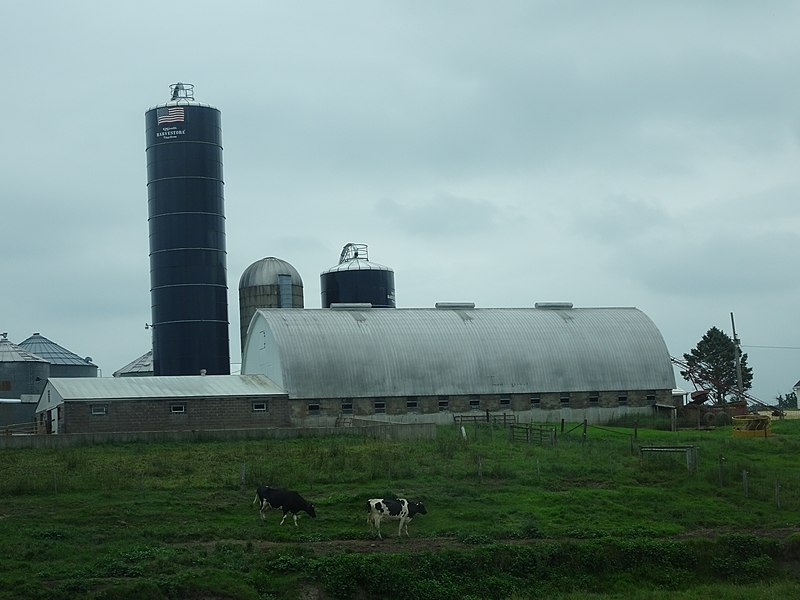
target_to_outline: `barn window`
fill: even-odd
[[[656,398],[655,391],[651,391],[647,394],[646,399],[648,404],[655,404]]]
[[[628,402],[628,398],[627,393],[621,391],[618,395],[618,402],[619,406],[627,406]]]
[[[309,403],[308,406],[308,414],[311,415],[318,415],[320,412],[320,405],[317,403]]]
[[[184,414],[186,411],[186,405],[181,403],[182,404],[172,404],[171,407],[171,413],[174,414]]]
[[[500,406],[503,407],[510,407],[510,398],[506,397],[501,397],[500,400]]]
[[[590,392],[589,397],[589,403],[592,404],[598,404],[599,402],[599,393],[597,392]]]
[[[445,395],[443,396],[439,396],[438,399],[438,407],[439,411],[447,411],[449,408],[449,397]]]
[[[560,403],[563,405],[568,405],[570,402],[570,393],[566,392],[562,392],[560,395]]]
[[[352,399],[343,399],[341,405],[341,413],[344,415],[353,415],[353,406]]]
[[[385,413],[385,401],[379,400],[374,400],[374,413],[379,414]]]
[[[107,405],[103,404],[92,404],[91,407],[91,415],[96,416],[102,416],[107,414]]]
[[[0,381],[0,391],[10,391],[11,389],[11,381],[9,380],[2,380],[4,381]]]
[[[418,402],[416,398],[414,397],[409,397],[406,402],[406,408],[407,412],[418,412]]]
[[[267,410],[267,403],[262,401],[252,402],[252,408],[253,412],[266,412]]]
[[[531,407],[537,407],[539,406],[541,402],[541,398],[539,394],[535,394],[530,397],[530,401]]]
[[[480,396],[476,395],[471,395],[470,398],[469,402],[470,410],[480,410]]]

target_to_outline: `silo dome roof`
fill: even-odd
[[[83,358],[43,336],[37,332],[19,344],[20,347],[46,359],[50,363],[56,365],[89,365],[94,366],[91,357]]]
[[[48,361],[41,357],[36,355],[13,343],[7,339],[7,334],[3,333],[0,339],[0,362],[36,362],[47,363]]]
[[[240,279],[239,285],[239,289],[264,285],[278,285],[278,275],[290,275],[292,285],[296,285],[303,286],[302,278],[296,269],[289,263],[281,259],[274,257],[266,257],[255,262],[248,267],[243,273]]]
[[[338,264],[322,272],[322,275],[335,272],[348,271],[378,270],[383,271],[393,271],[390,267],[377,263],[369,261],[368,252],[368,248],[367,244],[349,243],[343,247]]]

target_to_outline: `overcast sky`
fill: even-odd
[[[36,332],[97,364],[105,377],[150,349],[150,305],[144,112],[168,100],[171,82],[193,82],[196,99],[222,110],[226,203],[231,360],[239,363],[238,281],[245,267],[273,255],[292,263],[304,279],[306,308],[320,308],[320,272],[335,265],[346,242],[368,243],[370,259],[395,270],[397,307],[432,307],[438,301],[475,302],[478,307],[521,307],[544,301],[570,301],[577,307],[634,306],[645,312],[659,328],[673,357],[688,352],[713,325],[731,335],[731,312],[754,375],[752,394],[766,401],[790,391],[800,377],[799,251],[800,238],[800,2],[590,1],[321,1],[135,2],[0,0],[0,110],[4,150],[0,166],[0,328],[16,344]]]

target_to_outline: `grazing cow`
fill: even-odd
[[[377,532],[379,539],[383,539],[380,532],[380,524],[383,519],[399,520],[398,537],[404,530],[408,538],[409,536],[407,527],[415,515],[428,513],[422,502],[415,502],[404,499],[368,499],[367,506],[368,515],[367,521],[371,528]]]
[[[295,526],[297,527],[298,512],[303,511],[312,517],[316,517],[315,508],[314,504],[307,501],[296,491],[265,486],[262,486],[257,489],[257,493],[253,503],[260,502],[260,516],[263,521],[265,518],[265,512],[270,508],[276,509],[281,508],[283,511],[283,517],[280,524],[283,524],[288,513],[292,513]]]

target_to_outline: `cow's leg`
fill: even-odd
[[[298,518],[298,514],[294,513],[293,516],[294,523],[295,527],[298,527],[297,522]]]
[[[374,520],[375,528],[377,532],[378,538],[382,540],[382,536],[380,530],[381,518],[380,516],[376,516]]]
[[[287,511],[284,511],[282,521],[281,519],[280,525],[283,525],[284,522],[288,513]]]
[[[269,505],[267,501],[266,500],[262,500],[262,501],[259,511],[260,509],[260,514],[261,520],[265,520],[265,511],[268,509]]]
[[[402,534],[403,528],[405,521],[403,518],[401,518],[399,523],[398,536],[399,538]]]

